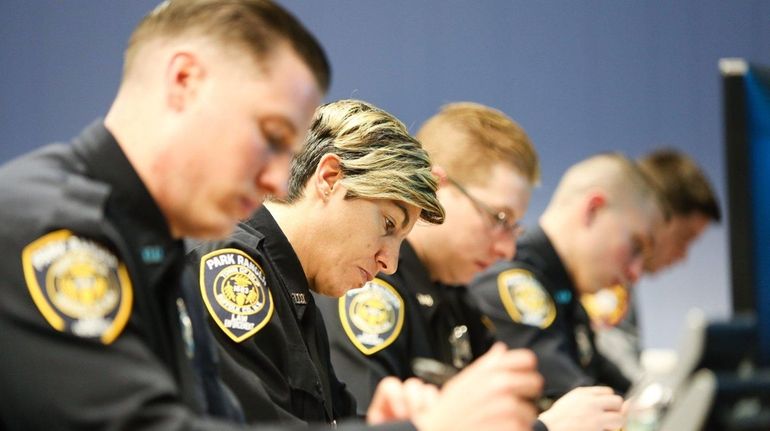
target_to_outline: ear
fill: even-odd
[[[593,192],[586,197],[584,208],[584,221],[586,226],[592,225],[601,210],[607,206],[607,197],[603,192],[597,191],[598,192]]]
[[[316,196],[320,197],[323,201],[327,201],[329,197],[334,191],[338,183],[343,177],[341,159],[336,154],[326,154],[320,160],[316,168],[311,185],[313,186]]]
[[[431,168],[431,172],[436,179],[438,183],[439,188],[446,186],[448,179],[446,171],[442,167],[434,164]]]
[[[205,71],[199,60],[194,54],[187,52],[176,52],[170,59],[167,66],[165,78],[166,90],[166,100],[170,108],[175,111],[180,112],[184,110],[195,98],[199,91],[200,86],[205,76]]]

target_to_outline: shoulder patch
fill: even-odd
[[[226,335],[236,342],[240,342],[254,335],[268,323],[274,311],[273,299],[267,285],[264,270],[249,255],[238,249],[226,248],[213,251],[203,256],[200,261],[200,273],[199,278],[202,297],[210,315]]]
[[[581,296],[581,302],[592,321],[600,326],[615,326],[624,318],[628,311],[629,303],[628,291],[623,285],[616,285],[614,286],[602,289],[593,294],[588,294]]]
[[[499,293],[505,308],[509,315],[515,322],[537,327],[544,329],[550,326],[556,317],[556,310],[552,298],[531,272],[521,269],[511,269],[498,274],[498,285]]]
[[[404,301],[396,290],[389,284],[381,279],[375,278],[360,288],[349,290],[344,297],[339,298],[339,311],[341,322],[345,332],[353,344],[365,355],[370,355],[387,347],[397,339],[403,326],[404,314]]]
[[[94,241],[77,236],[69,230],[58,230],[44,235],[27,245],[22,252],[22,263],[26,283],[35,304],[48,323],[57,330],[81,337],[98,339],[104,344],[110,344],[119,336],[129,319],[131,313],[133,297],[132,285],[125,266],[110,250]]]

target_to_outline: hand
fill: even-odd
[[[406,420],[421,414],[428,408],[434,404],[439,395],[439,389],[416,378],[408,379],[403,383],[394,377],[386,377],[378,384],[367,412],[367,423],[374,425],[393,420]]]
[[[543,382],[542,377],[536,370],[536,358],[530,350],[508,350],[502,343],[497,343],[487,353],[446,383],[431,406],[425,406],[423,412],[411,418],[419,431],[460,431],[477,430],[508,431],[529,430],[537,414],[532,401],[541,391]]]
[[[539,418],[547,427],[549,431],[597,431],[616,430],[623,427],[625,412],[623,398],[615,394],[611,388],[607,387],[596,386],[594,387],[581,387],[574,389],[557,400],[550,409],[542,413]]]

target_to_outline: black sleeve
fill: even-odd
[[[511,348],[527,348],[533,350],[538,359],[538,370],[544,376],[545,384],[543,395],[547,397],[557,398],[576,387],[596,384],[595,380],[581,368],[570,355],[570,341],[558,316],[553,324],[544,329],[537,327],[523,324],[513,321],[503,305],[497,286],[497,274],[491,273],[484,275],[475,281],[470,291],[477,300],[482,313],[488,317],[494,325],[496,338],[504,342]]]
[[[20,273],[21,263],[13,256],[7,256],[3,265],[0,289],[0,340],[4,352],[0,355],[0,428],[12,430],[31,429],[115,429],[138,430],[160,429],[177,430],[216,430],[242,429],[235,426],[201,418],[181,401],[179,388],[169,371],[146,345],[135,322],[131,320],[114,342],[108,345],[55,330],[44,319],[32,301]]]

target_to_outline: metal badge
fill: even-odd
[[[586,367],[588,366],[593,358],[594,352],[589,336],[588,329],[585,325],[580,324],[575,327],[575,339],[577,344],[579,359],[581,366]]]
[[[192,324],[190,317],[185,304],[181,298],[177,298],[176,302],[181,328],[181,333],[184,343],[186,357],[191,360],[194,358],[195,346]]]
[[[473,359],[469,333],[466,325],[460,325],[453,328],[451,335],[450,333],[449,341],[452,348],[452,365],[460,370],[470,363]]]

